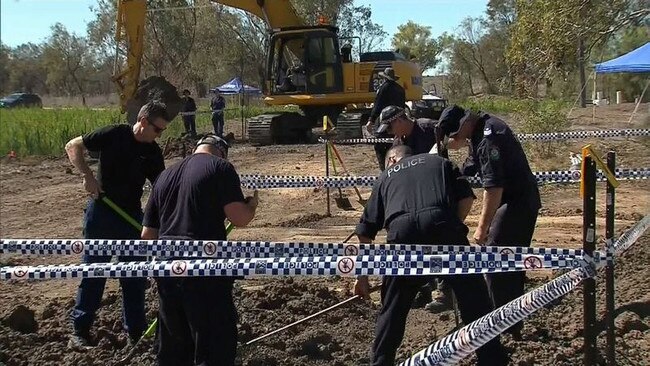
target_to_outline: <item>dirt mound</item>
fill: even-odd
[[[162,146],[163,152],[163,156],[168,159],[187,156],[193,152],[197,142],[208,134],[198,134],[194,136],[186,135],[178,137],[168,137]],[[233,132],[227,134],[224,138],[231,148],[235,143],[235,138]]]
[[[170,120],[174,119],[180,111],[182,102],[176,87],[171,84],[164,77],[152,76],[140,82],[134,98],[128,101],[127,110],[127,120],[130,124],[134,124],[137,119],[137,115],[141,107],[148,102],[154,100],[158,100],[164,102],[167,106]]]

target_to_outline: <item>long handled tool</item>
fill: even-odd
[[[125,365],[135,354],[135,352],[143,339],[153,335],[158,323],[158,318],[155,318],[140,338],[136,342],[126,356],[115,363],[116,366]],[[139,223],[110,199],[105,195],[102,194],[100,197],[103,202],[111,208],[126,221],[139,231],[142,231],[142,225]],[[226,235],[227,237],[234,228],[234,225],[229,221],[226,227]]]
[[[333,310],[358,299],[362,297],[359,295],[355,295],[343,301],[329,307],[309,316],[278,329],[249,341],[244,345],[249,346],[271,336],[291,328],[295,326],[317,317]],[[370,289],[370,293],[377,291],[381,286],[377,286]]]
[[[348,176],[350,176],[350,174],[343,161],[337,149],[334,145],[333,143],[329,142],[328,143],[339,161],[343,169],[344,173]],[[359,201],[361,205],[365,206],[367,200],[363,199],[358,188],[354,185],[353,187],[358,197]]]
[[[339,198],[335,197],[336,206],[344,210],[354,210],[351,204],[351,203],[347,197],[343,197],[342,191],[340,187],[337,187],[339,194]],[[331,160],[332,164],[332,166],[335,175],[338,175],[336,167],[336,164],[334,159]],[[330,154],[331,156],[332,146],[328,141],[327,146],[328,147],[326,148],[330,150]]]

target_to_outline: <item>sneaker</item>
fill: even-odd
[[[94,346],[91,341],[90,337],[77,334],[72,334],[69,338],[68,344],[68,348],[75,349],[86,349],[91,348]]]

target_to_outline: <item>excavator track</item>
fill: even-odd
[[[361,127],[362,123],[363,113],[351,112],[346,112],[348,113],[343,113],[338,116],[336,124],[336,130],[337,139],[346,139],[359,138],[363,137]]]
[[[248,132],[249,142],[254,145],[286,144],[305,143],[310,143],[312,139],[311,133],[312,123],[304,116],[299,113],[293,112],[286,112],[274,114],[265,114],[253,117],[248,120]]]
[[[280,115],[278,114],[265,114],[252,117],[247,120],[248,126],[247,130],[248,132],[248,138],[250,143],[256,145],[270,145],[274,142],[272,134],[272,127],[273,119]]]

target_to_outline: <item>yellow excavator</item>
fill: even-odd
[[[388,67],[392,67],[406,93],[406,99],[411,101],[420,100],[423,93],[421,72],[417,64],[407,61],[399,52],[376,52],[360,53],[360,62],[353,62],[351,40],[341,46],[337,28],[326,24],[312,26],[304,25],[289,0],[211,0],[212,2],[243,10],[259,17],[266,23],[270,33],[270,39],[266,65],[265,103],[269,105],[297,105],[302,113],[290,112],[266,114],[248,119],[248,135],[251,143],[260,144],[307,142],[311,137],[311,129],[321,121],[323,116],[329,116],[335,123],[338,136],[346,138],[361,137],[361,125],[366,122],[369,114],[369,108],[354,108],[350,106],[371,104],[382,81],[378,73]],[[145,23],[147,7],[146,0],[119,0],[116,37],[119,43],[125,41],[128,46],[127,60],[125,68],[116,72],[114,78],[120,89],[120,98],[123,111],[134,110],[143,103],[142,98],[133,101],[139,89],[138,84],[142,58]]]

